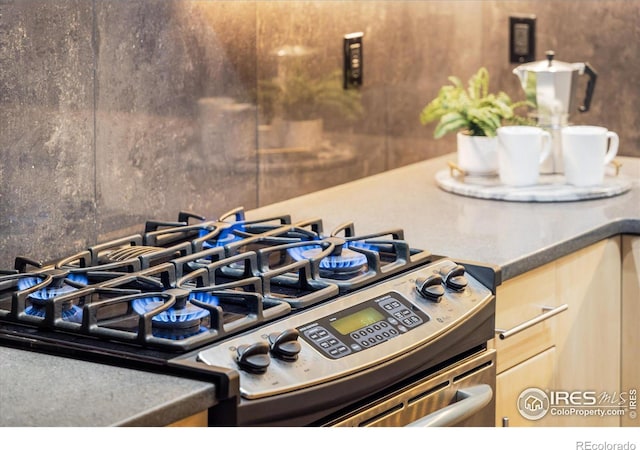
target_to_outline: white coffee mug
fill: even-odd
[[[535,126],[505,126],[497,129],[498,141],[498,153],[499,175],[501,183],[511,186],[528,186],[537,184],[539,180],[540,166],[550,157],[552,148],[551,134],[547,131]]]
[[[561,132],[562,138],[562,144],[563,164],[566,182],[575,186],[592,186],[602,184],[604,180],[605,166],[611,162],[617,154],[620,139],[616,133],[600,126],[593,126],[581,125],[564,127]]]

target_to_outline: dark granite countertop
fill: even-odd
[[[511,278],[607,237],[619,234],[640,234],[640,158],[618,157],[622,165],[620,173],[631,181],[631,190],[614,197],[565,202],[514,202],[467,197],[443,191],[435,183],[435,173],[447,168],[447,161],[455,161],[455,155],[451,154],[410,165],[359,180],[253,210],[246,213],[250,219],[290,213],[294,221],[318,217],[323,219],[323,226],[326,233],[346,221],[354,221],[356,234],[364,234],[399,228],[404,229],[406,239],[412,247],[429,250],[434,254],[497,266],[501,269],[503,281]]]
[[[51,427],[164,426],[204,410],[215,404],[215,386],[209,383],[117,367],[10,348],[0,347],[0,427]]]

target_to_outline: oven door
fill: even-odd
[[[327,426],[365,427],[376,426],[396,427],[403,426],[464,426],[468,427],[495,426],[495,401],[494,397],[496,373],[495,366],[495,350],[487,350],[446,367],[426,378],[411,383],[404,387],[372,401],[325,424]]]

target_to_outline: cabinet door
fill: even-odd
[[[637,348],[640,332],[636,322],[640,312],[638,289],[639,244],[634,242],[635,250],[629,240],[630,261],[626,270],[633,274],[626,276],[624,297],[634,299],[625,303],[624,322],[630,321],[622,330],[625,343],[625,358],[621,357],[621,249],[621,237],[604,240],[504,283],[497,291],[496,327],[509,328],[540,314],[542,306],[557,307],[567,304],[567,309],[505,340],[494,339],[493,346],[497,351],[497,373],[510,381],[510,386],[503,381],[497,389],[497,403],[510,405],[514,412],[518,396],[525,387],[547,388],[556,391],[593,391],[614,397],[620,394],[622,385],[625,389],[632,388],[621,383],[621,363],[628,384],[633,384],[638,378]],[[618,426],[621,422],[618,416],[588,417],[575,415],[547,417],[534,423],[517,415],[517,419],[511,421],[511,425],[588,426]],[[545,361],[553,355],[553,364],[545,364],[542,373],[529,373],[522,368],[524,363],[531,362],[545,354]],[[539,386],[533,382],[532,377],[541,377]],[[554,353],[549,354],[544,351],[555,345]],[[501,416],[497,415],[497,423],[501,424]],[[539,370],[536,364],[532,370]]]
[[[566,312],[558,316],[558,327],[556,335],[556,373],[554,389],[566,391],[594,391],[599,395],[605,393],[614,397],[620,393],[620,370],[621,290],[620,237],[615,237],[602,241],[560,259],[556,263],[557,270],[556,279],[559,301],[570,305]],[[583,417],[575,416],[558,417],[557,424],[561,426],[617,426],[621,423],[619,417]]]
[[[520,394],[528,388],[535,387],[545,391],[552,385],[556,359],[555,355],[556,351],[555,347],[551,347],[543,352],[530,358],[498,375],[496,381],[496,390],[498,394],[496,400],[496,426],[503,426],[503,419],[507,417],[509,426],[553,426],[554,418],[548,414],[540,420],[534,421],[525,418],[519,413],[517,404]]]

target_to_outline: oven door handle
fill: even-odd
[[[482,384],[459,389],[456,394],[456,402],[419,419],[407,425],[409,427],[446,427],[455,425],[477,413],[491,402],[493,395],[493,391],[492,387],[486,384]]]

